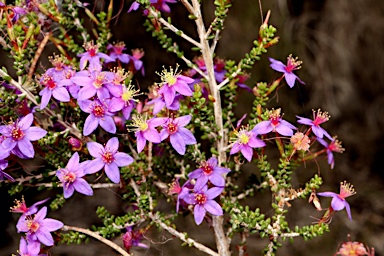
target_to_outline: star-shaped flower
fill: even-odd
[[[301,84],[305,84],[302,80],[293,73],[293,71],[299,69],[302,62],[297,60],[297,58],[293,58],[290,54],[287,59],[287,65],[284,64],[280,61],[276,60],[272,58],[269,58],[270,62],[271,62],[270,67],[276,71],[281,72],[282,72],[289,87],[292,88],[294,85],[296,80],[298,80]]]

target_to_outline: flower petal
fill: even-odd
[[[115,163],[120,167],[127,166],[133,163],[134,159],[126,153],[121,152],[117,152],[114,156],[115,160]]]
[[[112,163],[108,165],[105,165],[105,172],[107,176],[111,181],[115,183],[119,183],[120,181],[120,172],[118,166],[114,163]]]
[[[219,216],[223,215],[223,211],[221,207],[216,201],[212,200],[208,200],[204,207],[207,211],[213,215]]]
[[[78,192],[85,195],[90,196],[91,196],[93,195],[93,191],[90,185],[82,178],[77,178],[73,184],[74,189]]]
[[[203,206],[197,205],[194,208],[194,218],[197,225],[200,225],[204,219],[206,212],[205,208]]]

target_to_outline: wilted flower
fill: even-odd
[[[130,56],[127,54],[122,52],[127,49],[126,48],[124,42],[119,42],[112,45],[113,44],[108,44],[107,49],[109,51],[109,55],[112,60],[109,59],[104,62],[106,63],[119,60],[119,61],[123,63],[128,64],[130,60]]]
[[[17,224],[17,226],[19,225],[20,221],[24,220],[26,216],[34,214],[38,211],[38,206],[44,203],[49,200],[49,198],[36,202],[36,203],[29,207],[27,207],[23,196],[20,202],[20,200],[15,200],[15,206],[11,207],[11,212],[20,213],[22,213]]]
[[[345,256],[361,256],[368,255],[368,252],[363,244],[359,242],[355,242],[349,241],[348,242],[344,242],[341,246],[336,255]]]
[[[310,145],[310,140],[308,136],[300,132],[296,132],[290,139],[290,141],[293,145],[295,150],[302,150],[306,151],[309,149]]]
[[[169,187],[168,194],[177,194],[176,212],[180,211],[179,210],[180,201],[185,197],[194,186],[190,183],[190,180],[187,180],[184,184],[183,186],[180,186],[178,179],[179,180],[177,177],[170,185],[169,183]]]
[[[289,87],[291,88],[294,86],[296,79],[301,83],[306,84],[298,78],[293,72],[295,70],[299,69],[302,62],[297,60],[297,58],[293,58],[290,54],[287,58],[287,65],[285,65],[280,61],[276,60],[272,58],[269,58],[270,62],[271,62],[270,67],[276,71],[281,72],[283,73],[286,81]]]
[[[180,155],[184,155],[186,151],[186,145],[192,145],[197,143],[195,138],[192,133],[192,132],[185,128],[185,127],[190,121],[192,117],[189,115],[184,116],[180,117],[174,119],[170,118],[163,124],[163,128],[160,133],[161,140],[165,140],[166,138],[170,137],[170,141],[172,146]]]
[[[1,159],[0,160],[0,180],[4,180],[6,178],[9,180],[13,181],[11,182],[15,181],[13,177],[7,173],[2,170],[5,170],[6,169],[8,165],[8,161]],[[4,151],[7,152],[9,155],[9,152],[8,151]]]
[[[27,217],[21,220],[20,225],[17,226],[19,232],[27,232],[27,241],[38,241],[42,243],[47,246],[53,246],[54,242],[53,238],[50,232],[55,231],[63,227],[64,224],[60,221],[48,218],[45,218],[47,213],[47,207],[43,207],[41,210],[36,213],[34,217],[27,216]]]
[[[81,178],[86,175],[85,169],[84,169],[88,161],[79,163],[79,156],[77,152],[75,152],[68,162],[66,167],[59,169],[56,173],[56,175],[62,183],[64,192],[64,198],[68,198],[71,197],[75,190],[79,193],[90,196],[94,194],[92,189],[85,179]]]
[[[139,231],[133,230],[131,226],[130,226],[126,228],[127,230],[123,236],[122,238],[125,249],[129,252],[130,248],[133,246],[141,247],[146,249],[150,247],[149,246],[141,242],[141,241],[143,237],[143,233],[140,229]]]
[[[346,198],[355,194],[357,194],[356,193],[352,185],[345,181],[340,183],[340,192],[341,193],[337,194],[333,192],[325,192],[317,193],[317,195],[322,196],[328,197],[332,197],[331,206],[331,208],[335,211],[340,211],[346,208],[347,213],[350,220],[352,220],[350,209],[350,207],[348,203],[345,199]]]
[[[189,179],[196,179],[195,188],[195,190],[201,190],[203,186],[207,184],[208,180],[214,185],[216,186],[223,187],[225,186],[225,180],[223,176],[221,175],[224,174],[228,173],[232,170],[222,167],[216,165],[218,165],[218,161],[216,157],[212,157],[206,161],[202,161],[199,168],[188,174]]]

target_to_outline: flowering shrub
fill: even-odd
[[[352,220],[351,208],[346,198],[355,194],[353,187],[345,181],[341,185],[339,194],[332,192],[320,192],[323,179],[318,171],[308,170],[312,175],[303,186],[293,182],[296,168],[325,154],[331,169],[335,166],[333,153],[342,153],[341,142],[320,126],[330,118],[327,112],[313,110],[313,119],[297,116],[298,120],[285,120],[281,109],[269,108],[270,96],[283,86],[294,87],[296,83],[305,84],[297,75],[301,61],[288,55],[287,64],[269,57],[271,68],[279,73],[280,77],[270,82],[260,82],[252,89],[244,83],[249,76],[246,72],[269,48],[277,44],[276,29],[269,24],[269,11],[260,27],[252,48],[241,61],[224,60],[214,55],[231,2],[227,0],[215,1],[215,19],[206,27],[199,0],[142,0],[133,2],[128,12],[142,11],[146,19],[145,25],[168,54],[176,54],[184,68],[176,64],[159,72],[159,81],[146,90],[139,90],[135,77],[137,73],[144,75],[143,51],[133,49],[131,56],[122,42],[112,42],[111,25],[114,1],[110,0],[108,10],[95,14],[79,1],[64,0],[59,7],[55,1],[25,1],[12,5],[0,4],[0,16],[5,37],[0,41],[13,60],[13,68],[16,76],[5,68],[0,69],[1,82],[0,93],[1,117],[4,124],[0,126],[0,178],[12,197],[31,190],[36,191],[49,188],[61,188],[54,199],[47,199],[33,204],[28,208],[23,198],[11,211],[22,213],[16,227],[20,237],[19,255],[39,255],[62,243],[74,244],[92,237],[115,249],[120,255],[130,255],[132,247],[148,248],[152,245],[143,242],[145,233],[157,228],[165,230],[186,244],[210,255],[229,255],[238,249],[239,255],[245,255],[247,236],[258,236],[266,240],[265,255],[274,255],[284,240],[301,237],[306,240],[327,233],[333,214],[346,208],[348,218]],[[95,211],[103,220],[104,226],[94,226],[90,229],[71,226],[71,223],[47,218],[49,200],[51,210],[60,210],[75,192],[83,196],[94,196],[93,190],[116,187],[127,209],[121,216],[114,216],[102,205]],[[326,210],[314,224],[309,217],[305,226],[287,222],[286,216],[292,201],[308,198],[315,215],[322,209],[318,196],[332,197],[332,201],[323,201]],[[199,240],[179,231],[173,221],[177,218],[192,218],[200,230],[212,228],[217,248],[211,248]],[[171,12],[173,4],[183,5],[189,13],[188,18],[195,22],[197,38],[187,35],[162,15]],[[253,110],[238,120],[234,113],[240,91],[254,95]],[[37,158],[45,159],[39,174],[25,172],[11,166],[23,166],[21,160]],[[263,196],[262,191],[271,191],[272,199],[267,212],[249,206],[246,199],[255,199]],[[197,53],[196,59],[189,60],[172,37],[172,33],[186,40]],[[53,67],[40,67],[40,59],[49,40],[54,44],[57,53],[49,59]],[[350,245],[346,243],[341,246],[338,255],[360,255],[369,254],[356,242]],[[239,177],[249,175],[245,171],[249,162],[255,165],[244,188]],[[95,28],[88,32],[79,14],[89,17]],[[231,246],[237,233],[242,239],[236,250]],[[168,210],[158,207],[158,201],[167,198]],[[111,238],[121,236],[121,244],[113,243]],[[359,245],[359,254],[346,253]]]

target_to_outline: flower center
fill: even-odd
[[[105,113],[105,110],[103,106],[99,104],[96,103],[93,107],[92,112],[92,114],[96,117],[104,117]]]
[[[18,140],[22,139],[25,135],[25,134],[21,129],[20,127],[16,126],[15,125],[12,129],[11,135],[13,139],[14,140]]]
[[[29,228],[29,232],[34,233],[39,229],[40,225],[40,224],[32,219],[33,220],[29,220],[27,224],[28,230]]]
[[[292,55],[289,55],[287,59],[287,64],[285,68],[287,72],[292,72],[294,70],[300,69],[300,65],[302,64],[302,61],[299,61],[297,57],[295,58],[292,57]]]
[[[205,175],[210,175],[213,171],[213,167],[208,164],[205,165],[201,167]]]
[[[330,116],[329,117],[328,112],[321,112],[319,109],[316,114],[315,111],[313,111],[315,116],[313,123],[316,126],[318,126],[323,123],[329,120]]]
[[[132,118],[133,120],[133,124],[131,125],[137,128],[136,130],[139,131],[143,131],[143,132],[147,130],[149,126],[145,119],[144,119],[140,116],[136,116]]]
[[[71,183],[75,181],[76,180],[76,176],[75,173],[71,172],[67,172],[64,177],[64,181],[67,183]]]
[[[104,83],[104,81],[105,75],[101,73],[97,75],[93,83],[93,85],[97,88],[101,88]]]
[[[174,77],[171,73],[167,73],[169,74],[166,74],[165,78],[164,78],[166,82],[167,84],[168,82],[168,86],[171,86],[175,84],[177,80],[175,76]]]
[[[167,127],[169,133],[172,134],[176,133],[178,130],[178,126],[175,124],[171,122],[171,123],[168,124]]]
[[[195,199],[197,203],[197,204],[202,205],[203,205],[207,202],[207,198],[205,194],[201,193],[197,193],[196,195],[195,193]]]
[[[352,184],[345,182],[340,183],[340,192],[338,196],[340,198],[344,200],[345,198],[353,195],[357,193],[355,191]]]
[[[102,155],[102,161],[107,164],[111,164],[114,160],[114,156],[111,152],[107,151]]]
[[[239,140],[239,142],[242,144],[248,144],[249,140],[250,140],[250,136],[244,131],[240,131],[239,136],[238,134]]]

